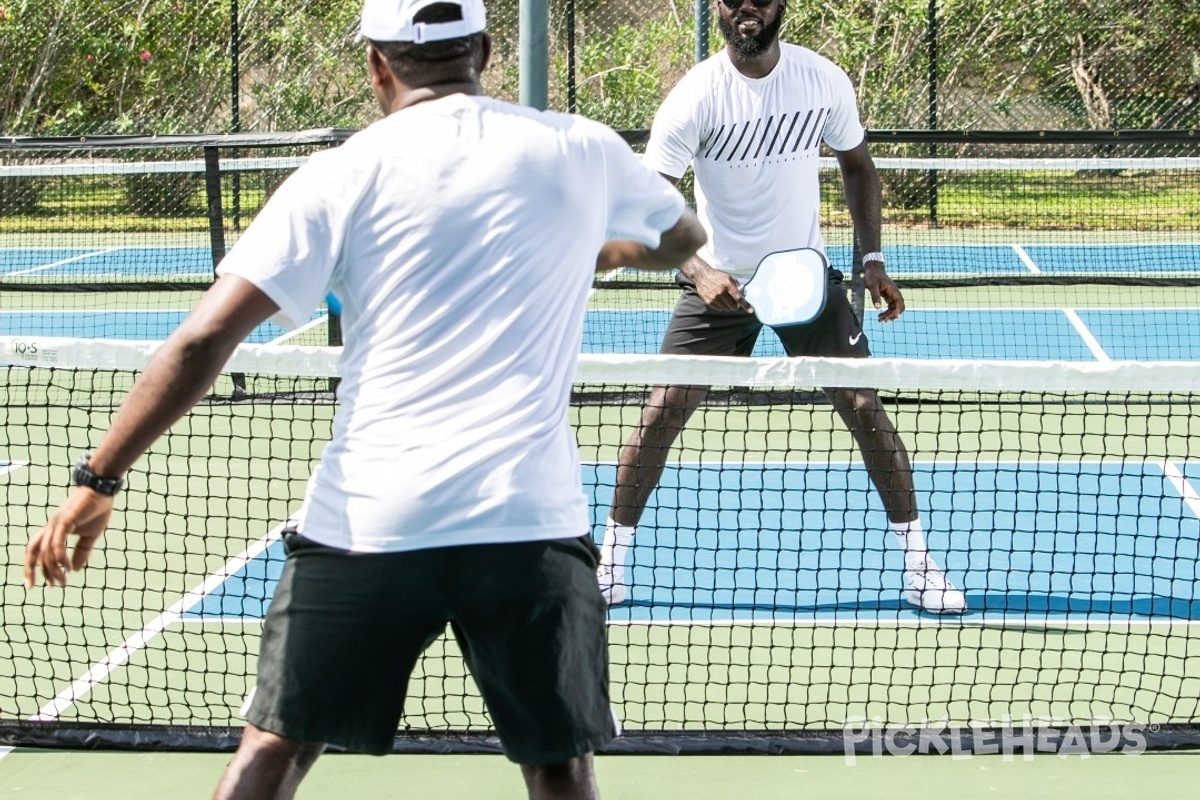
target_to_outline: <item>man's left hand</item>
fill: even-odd
[[[905,304],[903,296],[899,288],[887,274],[882,266],[870,261],[865,267],[863,274],[865,286],[870,293],[874,308],[878,310],[883,309],[877,318],[881,322],[887,322],[897,319],[905,309]]]

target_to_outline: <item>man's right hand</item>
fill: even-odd
[[[36,585],[39,566],[48,586],[67,586],[66,575],[68,571],[76,571],[84,568],[107,526],[113,509],[113,496],[101,494],[85,487],[75,487],[42,529],[31,538],[27,545],[24,564],[24,586],[28,591]],[[73,550],[68,556],[68,536],[79,537]]]
[[[737,280],[726,272],[713,268],[698,257],[694,257],[686,263],[681,271],[694,282],[697,295],[706,306],[715,311],[730,312],[739,310],[752,314],[754,310],[745,297]]]

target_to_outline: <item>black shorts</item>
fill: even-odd
[[[725,312],[711,310],[700,300],[691,281],[680,273],[676,279],[683,291],[678,300],[660,349],[661,354],[736,356],[750,356],[763,325],[754,315],[740,310]],[[850,303],[839,272],[830,269],[826,304],[820,315],[809,323],[773,328],[788,356],[866,357],[870,354],[867,338]]]
[[[464,546],[382,554],[355,554],[321,545],[292,533],[284,535],[289,555],[265,620],[258,665],[258,683],[246,718],[258,727],[293,739],[333,744],[352,751],[376,754],[391,753],[404,705],[408,681],[419,656],[450,625],[494,723],[506,755],[517,763],[534,765],[560,762],[606,745],[617,734],[608,690],[605,608],[595,577],[598,555],[590,537],[532,542]]]

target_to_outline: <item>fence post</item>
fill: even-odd
[[[567,0],[566,9],[567,43],[567,82],[568,112],[573,114],[578,112],[577,99],[576,74],[576,49],[575,30],[576,26],[575,9],[575,0]]]
[[[928,125],[930,130],[938,130],[938,4],[937,0],[929,0],[927,24],[928,44]],[[927,183],[930,226],[935,228],[939,226],[938,213],[938,177],[936,169],[930,169],[927,174]],[[929,142],[928,155],[932,158],[937,156],[937,142]]]
[[[706,59],[709,54],[710,5],[708,0],[695,0],[694,24],[695,32],[694,62],[698,63]]]
[[[543,110],[548,106],[548,0],[520,0],[519,9],[519,99],[521,104]]]

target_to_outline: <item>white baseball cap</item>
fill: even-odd
[[[384,42],[400,41],[418,44],[464,37],[484,30],[486,26],[486,13],[483,0],[365,0],[362,13],[360,32],[361,38]],[[460,6],[463,19],[449,22],[429,23],[413,21],[418,12],[435,3],[447,3]]]

